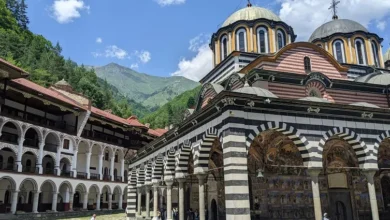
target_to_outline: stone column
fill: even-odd
[[[141,188],[138,188],[137,191],[138,198],[137,205],[137,215],[140,216],[141,216],[141,206],[142,192]]]
[[[111,181],[114,181],[114,168],[115,156],[114,154],[111,158],[110,165],[110,171]]]
[[[38,209],[39,197],[40,191],[36,191],[32,194],[34,194],[33,197],[33,205],[32,212],[34,213],[38,213]]]
[[[61,148],[60,146],[57,146],[56,161],[54,172],[54,175],[60,176],[61,174],[60,164]]]
[[[18,152],[16,162],[17,168],[17,172],[21,172],[23,171],[22,168],[23,170],[22,163],[23,147],[24,138],[19,138],[18,141]]]
[[[98,157],[99,161],[98,160],[98,165],[99,179],[102,180],[103,180],[103,169],[102,171],[103,167],[103,159],[104,155],[102,154],[101,153]]]
[[[201,220],[205,220],[205,199],[204,184],[206,175],[204,174],[201,174],[197,175],[199,182],[199,219]]]
[[[158,214],[158,188],[159,184],[158,183],[154,183],[153,186],[153,217],[156,217]]]
[[[73,205],[74,197],[74,193],[73,192],[69,192],[69,210],[67,211],[73,211]]]
[[[365,170],[364,173],[367,179],[368,188],[370,201],[372,217],[373,220],[379,220],[379,214],[378,210],[376,193],[375,188],[374,178],[373,178],[377,170]]]
[[[89,152],[87,152],[85,156],[86,156],[86,164],[85,171],[87,175],[87,179],[90,179],[90,165],[91,153]]]
[[[11,212],[13,214],[15,214],[17,210],[18,196],[19,191],[15,191],[12,193],[12,197]]]
[[[76,178],[77,178],[77,160],[78,150],[75,150],[74,153],[73,159],[72,163],[73,163],[72,167],[73,171],[73,177]]]
[[[150,219],[150,186],[148,185],[145,186],[146,194],[146,218],[149,219]]]
[[[112,210],[112,195],[110,192],[108,195],[108,210]]]
[[[83,195],[83,209],[86,210],[88,209],[88,192],[85,192]]]
[[[124,164],[125,160],[123,159],[121,159],[120,164],[121,162],[120,173],[120,174],[122,178],[122,182],[126,181],[125,180],[124,173]]]
[[[315,220],[322,220],[322,215],[321,204],[319,187],[318,180],[318,176],[321,171],[321,169],[309,169],[308,171],[311,178],[312,189],[313,197],[314,208],[315,216]]]
[[[36,163],[36,167],[38,170],[38,174],[42,174],[43,172],[42,162],[43,158],[43,154],[44,142],[40,142],[39,145],[39,154],[38,159]]]
[[[185,220],[185,216],[184,203],[184,187],[185,179],[178,179],[179,185],[179,220]]]
[[[58,192],[53,192],[52,203],[52,211],[54,212],[58,211],[56,210],[57,208],[57,202]]]
[[[119,195],[118,202],[118,210],[122,210],[123,209],[122,204],[123,206],[123,195]]]
[[[96,210],[100,210],[100,206],[101,200],[100,202],[101,196],[100,194],[97,195],[96,206]]]
[[[165,182],[167,186],[167,220],[172,220],[172,190],[173,180],[169,180],[171,181],[165,181]]]

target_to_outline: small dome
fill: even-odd
[[[252,87],[247,83],[245,83],[244,87],[233,90],[234,92],[248,94],[256,95],[261,97],[274,98],[279,98],[271,92],[269,90],[257,87]]]
[[[298,100],[307,101],[315,102],[328,103],[332,103],[326,99],[322,98],[314,97],[304,97],[306,98],[301,98]]]
[[[261,18],[270,20],[275,21],[281,21],[281,19],[275,14],[271,11],[267,9],[253,6],[254,7],[249,7],[243,8],[235,12],[227,18],[225,22],[222,25],[222,27],[225,27],[238,21],[244,20],[248,21],[252,20],[261,19]]]
[[[390,48],[389,48],[383,57],[383,61],[386,62],[386,61],[390,61]]]
[[[314,31],[309,40],[309,42],[313,42],[314,40],[324,38],[337,33],[352,33],[358,31],[368,32],[368,30],[362,25],[357,22],[351,20],[345,19],[336,19],[322,25]]]
[[[365,102],[355,102],[357,103],[353,103],[349,105],[356,106],[366,107],[375,108],[379,108],[379,106]]]
[[[366,83],[376,84],[383,85],[389,85],[390,83],[390,74],[384,73],[382,74],[380,74],[376,75],[369,79]]]
[[[63,79],[54,84],[54,87],[67,91],[73,91],[73,89],[71,85]]]

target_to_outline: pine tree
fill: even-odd
[[[17,20],[17,14],[18,2],[15,0],[6,0],[6,6],[9,11],[11,11],[12,14],[15,19]]]
[[[21,0],[21,1],[17,8],[17,16],[18,23],[21,28],[25,30],[28,30],[29,19],[27,15],[27,10],[28,6],[25,4],[25,0]]]

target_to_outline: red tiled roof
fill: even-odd
[[[148,132],[149,134],[159,137],[166,133],[168,130],[164,129],[156,129],[152,130],[154,129],[149,129]]]
[[[48,89],[37,84],[33,83],[33,82],[23,78],[18,78],[20,79],[15,79],[11,81],[15,82],[15,83],[33,90],[44,95],[57,99],[61,101],[79,108],[86,109],[81,104],[72,99],[67,97],[60,93],[54,90]]]
[[[0,63],[2,63],[9,67],[14,69],[22,73],[26,73],[27,75],[27,72],[20,68],[10,63],[5,60],[0,58]]]
[[[136,119],[134,119],[131,117],[127,119],[125,119],[110,113],[103,110],[99,109],[95,107],[91,107],[91,112],[98,115],[102,116],[108,119],[128,125],[132,126],[141,127],[146,127]]]

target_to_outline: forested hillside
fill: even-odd
[[[101,109],[112,109],[114,114],[125,118],[131,115],[132,111],[128,99],[114,91],[109,84],[99,79],[93,70],[88,70],[82,65],[78,65],[70,59],[66,59],[61,55],[62,49],[59,43],[53,44],[43,36],[35,34],[28,30],[29,19],[26,12],[27,6],[24,0],[0,0],[0,57],[24,69],[30,73],[30,80],[43,86],[48,87],[58,81],[64,79],[70,83],[74,90],[87,96],[92,100],[93,105]]]

